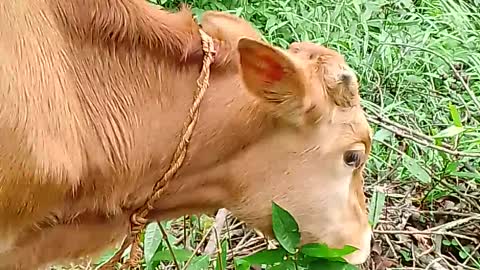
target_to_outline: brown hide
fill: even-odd
[[[202,54],[198,28],[188,8],[174,14],[159,10],[141,0],[45,0],[31,1],[20,0],[0,2],[0,149],[0,269],[35,269],[45,264],[94,254],[121,240],[127,231],[129,214],[144,202],[154,184],[166,169],[179,138],[179,134],[189,109],[201,66]],[[212,69],[211,82],[200,109],[200,118],[191,141],[185,164],[153,211],[151,219],[166,219],[186,214],[205,213],[225,206],[253,226],[270,233],[269,203],[274,199],[294,213],[304,233],[303,241],[324,241],[334,246],[353,244],[362,249],[349,260],[356,263],[364,261],[369,251],[370,233],[366,218],[362,171],[370,150],[370,130],[360,107],[356,77],[339,53],[311,43],[295,43],[287,52],[263,43],[260,34],[243,20],[223,13],[207,12],[203,17],[202,26],[214,39],[218,52]]]

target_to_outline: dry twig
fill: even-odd
[[[198,244],[197,246],[190,257],[187,261],[182,269],[182,270],[186,270],[190,264],[195,255],[200,249],[203,244],[207,238],[207,237],[213,229],[213,225],[205,234],[202,239]]]
[[[210,255],[214,254],[216,247],[216,245],[219,240],[218,238],[217,240],[217,235],[221,236],[221,233],[225,225],[226,219],[229,213],[230,213],[227,209],[223,208],[219,209],[216,215],[215,220],[215,224],[213,225],[213,229],[206,247],[203,254]]]

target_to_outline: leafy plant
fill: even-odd
[[[253,265],[264,265],[270,270],[281,269],[304,270],[317,269],[319,268],[333,270],[351,270],[358,269],[354,266],[349,264],[344,260],[344,256],[356,251],[356,247],[346,246],[340,249],[330,248],[325,244],[319,243],[310,243],[300,246],[300,233],[298,224],[292,215],[286,210],[274,202],[272,202],[272,220],[273,230],[276,240],[281,244],[279,248],[271,250],[264,250],[253,254],[243,258],[238,258],[234,259],[236,270],[247,270]],[[159,266],[161,262],[172,263],[177,263],[183,268],[188,261],[190,261],[186,270],[207,270],[211,261],[208,255],[195,255],[192,251],[181,248],[170,248],[168,237],[161,237],[161,226],[156,222],[152,222],[146,228],[143,239],[144,257],[144,265],[146,269],[155,269]],[[229,248],[228,241],[224,240],[221,245],[221,250],[215,261],[215,270],[227,270],[227,253]],[[99,266],[110,258],[115,252],[109,251],[98,260]],[[124,257],[129,253],[125,252]]]
[[[376,226],[378,222],[385,203],[385,194],[383,191],[376,189],[371,198],[369,208],[370,209],[369,214],[369,222],[372,227]]]
[[[241,259],[236,259],[236,266],[240,269],[247,269],[252,265],[266,265],[268,269],[272,270],[279,269],[306,269],[329,269],[333,270],[348,269],[357,269],[356,267],[347,263],[343,257],[357,250],[354,246],[346,246],[340,249],[329,248],[326,244],[318,243],[309,243],[302,246],[299,246],[301,236],[299,231],[299,227],[293,216],[286,210],[274,202],[272,202],[272,220],[273,230],[276,240],[281,244],[279,248],[271,250],[264,250]]]

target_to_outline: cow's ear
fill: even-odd
[[[237,16],[228,13],[216,11],[207,11],[203,13],[201,21],[202,29],[219,40],[227,42],[236,46],[237,41],[243,37],[248,37],[252,39],[261,40],[262,36],[258,30],[251,24],[247,21]]]
[[[305,98],[308,80],[306,80],[304,70],[285,52],[261,41],[255,40],[248,38],[241,38],[238,43],[238,48],[240,59],[240,70],[243,81],[248,91],[269,107],[280,116],[294,122],[301,120],[305,110]]]

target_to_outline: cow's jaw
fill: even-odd
[[[370,226],[368,226],[368,229],[363,233],[362,237],[361,246],[357,247],[359,249],[353,253],[344,256],[344,259],[351,264],[358,265],[358,264],[362,264],[366,261],[370,254],[371,248],[370,249],[371,244],[371,240],[373,233]]]

